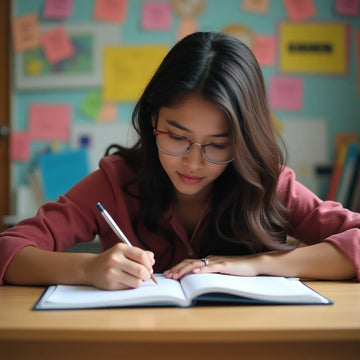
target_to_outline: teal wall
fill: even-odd
[[[355,32],[360,30],[360,17],[338,16],[334,11],[334,0],[313,0],[317,10],[317,16],[310,21],[321,21],[325,20],[346,22],[350,25],[351,33],[349,73],[345,76],[306,75],[294,74],[303,78],[304,84],[303,108],[299,111],[273,111],[280,121],[291,121],[291,118],[320,118],[325,119],[327,124],[328,152],[330,161],[334,158],[334,153],[332,139],[336,132],[350,131],[360,133],[360,100],[358,93],[357,75],[355,49]],[[278,20],[288,20],[282,0],[269,0],[269,12],[264,15],[245,12],[241,9],[241,0],[206,0],[206,10],[197,18],[199,30],[210,31],[219,31],[225,26],[231,23],[239,23],[249,26],[255,33],[276,35]],[[69,103],[73,108],[73,122],[85,122],[90,121],[76,110],[90,89],[66,89],[68,90],[26,91],[13,93],[13,114],[12,125],[17,130],[23,130],[28,126],[26,122],[28,107],[33,102]],[[126,22],[120,26],[122,44],[166,43],[170,46],[176,42],[176,35],[179,22],[177,16],[173,15],[171,31],[142,31],[140,25],[141,6],[144,1],[138,0],[129,0]],[[69,23],[82,23],[95,22],[92,17],[94,0],[74,0],[74,4],[72,16],[64,22]],[[43,0],[14,0],[13,15],[17,16],[33,12],[37,13],[41,23],[52,23],[41,18]],[[29,168],[29,164],[15,163],[13,167],[13,184],[20,184],[26,183],[26,174]],[[130,120],[134,103],[118,103],[119,121],[126,121]],[[262,67],[266,85],[272,75],[288,75],[280,73],[276,65],[269,67]],[[44,144],[34,143],[32,153]],[[323,186],[318,195],[323,196],[325,191]],[[65,148],[68,144],[62,144]]]

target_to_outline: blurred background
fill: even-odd
[[[166,52],[181,38],[195,31],[221,31],[241,39],[252,49],[262,69],[274,122],[284,138],[289,154],[287,164],[296,170],[298,180],[324,199],[329,197],[342,202],[347,206],[358,206],[354,196],[358,176],[356,171],[359,155],[358,146],[353,146],[351,169],[347,171],[347,185],[340,191],[340,180],[335,184],[334,176],[336,165],[350,153],[349,144],[358,143],[360,132],[360,0],[174,0],[168,1],[124,0],[2,0],[0,9],[1,37],[0,60],[2,71],[0,89],[1,112],[0,117],[1,227],[5,227],[33,214],[44,201],[54,200],[95,168],[110,143],[132,144],[135,139],[130,123],[133,109],[139,95]]]

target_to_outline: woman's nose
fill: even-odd
[[[195,143],[193,143],[191,148],[189,152],[188,153],[184,155],[184,159],[189,167],[193,168],[197,168],[203,166],[205,160],[203,157],[201,144]]]

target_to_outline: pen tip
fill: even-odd
[[[105,210],[104,209],[100,202],[98,202],[96,206],[97,206],[97,208],[101,211]]]

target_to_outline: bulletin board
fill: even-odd
[[[12,33],[14,67],[13,72],[11,135],[10,143],[12,190],[14,204],[19,203],[17,192],[26,193],[38,179],[39,158],[44,154],[61,154],[86,148],[89,163],[85,171],[93,171],[109,143],[133,144],[135,135],[130,126],[131,116],[137,98],[156,67],[170,48],[182,37],[194,31],[223,31],[242,40],[252,49],[262,68],[272,113],[288,147],[289,153],[288,165],[294,168],[298,179],[321,197],[325,195],[326,179],[317,176],[316,166],[329,164],[334,158],[334,136],[338,133],[360,133],[360,16],[359,1],[315,0],[302,2],[300,7],[292,0],[230,0],[222,1],[219,8],[219,0],[111,0],[14,0],[12,4],[13,35]],[[21,40],[21,32],[25,28],[39,35]],[[323,72],[323,65],[329,59],[334,59],[333,68]],[[318,44],[311,43],[316,34]],[[37,207],[30,203],[29,211]],[[289,42],[295,46],[289,50]],[[18,212],[15,205],[13,212]]]

